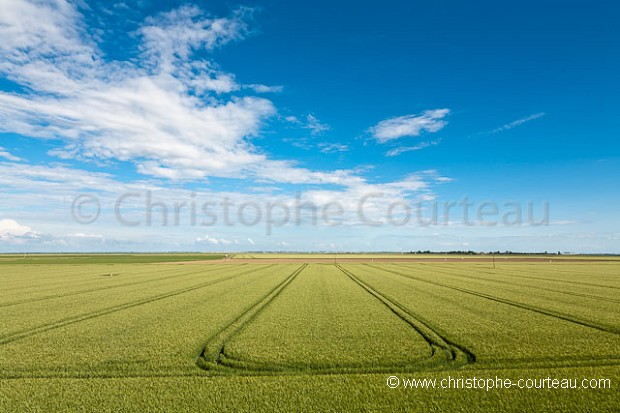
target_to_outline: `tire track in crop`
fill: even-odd
[[[40,275],[38,276],[24,276],[20,274],[13,273],[9,275],[12,279],[3,282],[3,286],[7,292],[18,292],[21,290],[33,288],[33,283],[37,283],[36,285],[44,288],[50,286],[58,285],[58,281],[67,282],[75,282],[86,277],[94,276],[100,271],[86,272],[66,274],[59,272],[52,276],[44,277]]]
[[[1,370],[0,375],[0,380],[47,379],[126,379],[139,378],[146,379],[159,378],[210,377],[209,371],[193,368],[189,369],[187,365],[168,365],[148,372],[140,371],[116,370],[64,370],[60,371],[48,370],[29,371],[17,370]],[[538,358],[529,358],[501,360],[490,362],[476,363],[474,372],[522,370],[523,369],[547,371],[551,368],[609,367],[620,366],[620,359],[614,356],[610,357],[580,357],[568,356],[554,359]],[[420,372],[420,369],[413,370],[401,365],[372,368],[327,368],[322,370],[290,369],[285,371],[264,369],[227,370],[238,376],[297,376],[365,374]]]
[[[566,283],[578,285],[598,288],[613,289],[620,289],[620,287],[607,285],[588,283],[584,282],[567,280],[561,279],[557,279],[545,277],[541,277],[528,275],[524,275],[518,271],[509,271],[503,270],[519,277],[531,279],[538,280],[550,281],[560,283]],[[497,273],[483,268],[479,268],[480,271],[489,274],[495,275]],[[426,263],[421,263],[420,265],[431,268],[435,265],[424,264]],[[439,265],[438,266],[446,269],[452,267],[447,267]]]
[[[28,285],[8,288],[6,291],[11,293],[6,296],[22,295],[30,293],[33,291],[24,292],[20,290],[31,290],[36,287],[39,290],[52,286],[56,287],[71,286],[80,286],[83,284],[87,284],[92,283],[92,278],[102,274],[107,268],[91,272],[64,276],[60,274],[54,277],[57,281],[62,280],[63,284],[53,283],[38,283],[41,279],[39,278],[34,278],[30,280],[24,280],[22,279],[15,281],[22,284],[26,281],[30,283]],[[131,274],[140,277],[156,274],[166,273],[170,269],[163,269],[155,271],[138,271],[128,272]],[[125,274],[128,269],[118,269],[120,274]],[[37,284],[32,286],[35,281]],[[80,278],[73,280],[73,278]],[[70,283],[64,283],[68,281]]]
[[[203,272],[204,268],[200,270],[181,274],[176,274],[171,276],[134,282],[123,284],[80,290],[67,293],[61,293],[21,300],[4,303],[0,303],[0,308],[22,304],[43,301],[51,299],[68,297],[82,294],[107,290],[145,284],[160,281],[165,281],[178,278],[199,274]],[[236,268],[247,264],[241,264],[232,268]]]
[[[463,346],[449,339],[440,333],[404,306],[395,300],[385,295],[367,283],[363,281],[355,275],[336,263],[336,267],[367,292],[378,300],[397,316],[414,329],[417,333],[421,335],[433,349],[433,353],[438,350],[445,352],[448,363],[465,364],[470,364],[476,362],[476,356],[469,350]]]
[[[249,375],[260,374],[270,375],[277,374],[351,374],[388,373],[397,370],[417,371],[422,369],[427,370],[443,368],[450,359],[452,365],[456,362],[463,364],[467,363],[463,356],[463,352],[445,343],[443,348],[428,341],[431,352],[431,356],[417,358],[405,366],[401,363],[387,363],[379,365],[365,365],[364,363],[339,366],[310,366],[304,363],[261,362],[229,356],[226,352],[226,345],[245,328],[250,325],[267,306],[272,303],[304,268],[300,268],[272,290],[240,316],[213,336],[203,350],[195,363],[201,368],[207,371],[217,371],[229,373]],[[468,351],[467,360],[472,363],[475,357]],[[434,343],[444,343],[443,339],[429,338]]]
[[[266,269],[274,266],[276,264],[257,269],[256,268],[244,272],[198,284],[193,286],[180,289],[138,300],[75,316],[49,323],[44,324],[31,328],[0,337],[0,345],[7,344],[18,340],[45,332],[106,315],[127,309],[147,304],[175,296],[203,288],[240,277],[249,273]]]
[[[196,365],[203,370],[210,370],[220,367],[226,367],[225,345],[244,328],[254,320],[309,264],[303,264],[294,271],[265,295],[244,311],[231,322],[209,338],[206,342],[196,360]]]
[[[498,284],[507,284],[516,286],[522,288],[524,287],[529,288],[567,295],[614,303],[620,303],[619,299],[608,298],[584,293],[580,293],[560,290],[538,286],[530,286],[518,283],[490,278],[481,278],[467,274],[451,272],[453,269],[444,271],[433,269],[433,271],[442,274],[469,279],[476,281],[492,282]],[[394,264],[396,267],[414,269],[413,267],[401,264]],[[467,271],[459,268],[454,268],[454,270]],[[511,277],[506,275],[499,274],[500,276],[507,277]],[[505,291],[513,292],[510,289]]]
[[[92,267],[89,265],[77,265],[67,264],[55,265],[52,267],[44,265],[32,264],[26,264],[29,270],[44,267],[47,271],[46,273],[33,276],[32,275],[7,281],[7,285],[10,285],[14,283],[19,284],[25,281],[33,281],[42,282],[47,285],[52,284],[56,281],[95,275],[101,271],[103,272],[116,266],[121,266],[127,269],[130,264],[92,264],[98,268],[92,268],[92,270],[84,271],[86,267]],[[10,289],[19,289],[23,287],[15,287],[11,286]],[[15,272],[9,275],[15,277]],[[70,271],[72,272],[66,275],[66,271]],[[80,266],[84,268],[74,268]]]
[[[363,264],[371,268],[390,273],[406,278],[425,283],[450,289],[493,301],[555,318],[566,321],[586,327],[613,334],[620,335],[620,328],[598,323],[563,313],[511,300],[459,287],[452,286],[437,282],[409,275],[383,268],[379,268],[368,264]]]

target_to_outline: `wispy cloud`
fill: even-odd
[[[346,152],[349,150],[349,146],[344,144],[334,143],[319,143],[317,146],[322,153],[339,153]]]
[[[349,151],[350,149],[349,145],[341,143],[321,142],[317,142],[317,138],[313,137],[301,136],[303,137],[287,138],[283,138],[282,141],[288,143],[292,146],[307,151],[319,151],[326,154],[333,153],[343,153]]]
[[[13,0],[4,5],[0,18],[0,76],[19,86],[8,91],[0,91],[0,132],[12,133],[35,139],[47,139],[53,149],[47,153],[62,160],[88,161],[108,166],[125,161],[145,177],[133,180],[128,174],[118,178],[114,175],[120,168],[104,172],[91,172],[92,165],[79,167],[76,162],[32,164],[0,147],[0,194],[6,206],[3,217],[15,221],[3,223],[3,239],[7,243],[45,243],[85,248],[88,242],[104,242],[111,248],[127,249],[128,245],[139,246],[158,238],[167,249],[171,238],[147,236],[148,230],[127,233],[126,228],[114,228],[111,206],[120,193],[148,190],[172,202],[183,198],[179,188],[196,185],[177,185],[166,180],[197,180],[220,177],[263,183],[296,184],[302,201],[313,202],[320,207],[336,201],[344,204],[343,222],[354,224],[358,219],[357,204],[365,194],[382,194],[368,200],[369,216],[377,215],[391,203],[430,194],[432,186],[444,179],[437,173],[419,173],[392,180],[374,180],[358,169],[316,170],[307,168],[292,160],[273,160],[257,143],[266,122],[277,115],[278,110],[272,101],[256,94],[279,92],[281,87],[244,83],[233,74],[225,72],[213,59],[213,50],[247,36],[251,10],[241,8],[222,18],[212,18],[195,6],[184,7],[146,19],[135,33],[137,52],[124,60],[108,61],[74,3],[63,0]],[[88,231],[68,219],[72,200],[81,192],[97,194],[101,201],[101,220]],[[312,113],[289,120],[308,132],[313,148],[324,153],[340,153],[350,149],[344,144],[327,142],[317,137],[331,128]],[[407,134],[437,131],[444,126],[447,108],[400,120]],[[202,242],[221,246],[239,239],[260,244],[255,232],[223,238],[200,233],[178,235],[186,243]],[[256,194],[205,190],[196,192],[205,199],[229,198],[238,204],[256,199]],[[292,198],[279,192],[269,195],[274,202],[290,203]],[[377,127],[377,133],[388,134],[389,120]]]
[[[316,135],[326,131],[330,129],[330,126],[324,123],[323,123],[317,118],[313,115],[309,114],[306,118],[307,123],[305,127],[310,130],[312,134]]]
[[[214,245],[228,245],[239,244],[239,240],[233,240],[224,238],[220,238],[212,237],[208,235],[203,236],[205,237],[198,237],[196,240],[197,243],[206,243]]]
[[[372,184],[362,177],[343,174],[341,178],[347,185],[343,188],[331,185],[326,188],[314,185],[300,190],[294,195],[284,191],[263,192],[259,196],[253,191],[198,189],[188,190],[181,187],[168,186],[162,180],[121,182],[108,173],[92,172],[67,166],[0,162],[0,196],[5,203],[4,217],[16,220],[22,226],[36,228],[37,237],[17,235],[4,237],[4,247],[10,244],[33,247],[23,250],[36,250],[44,244],[52,248],[65,246],[71,250],[105,249],[115,251],[120,249],[147,250],[151,248],[170,250],[177,246],[169,244],[174,241],[186,249],[197,243],[225,246],[235,246],[226,241],[244,240],[249,237],[260,246],[265,240],[257,241],[264,232],[265,220],[254,227],[244,227],[242,232],[232,235],[233,227],[226,226],[221,214],[217,221],[207,225],[214,232],[229,235],[225,237],[204,234],[203,218],[209,218],[199,205],[205,202],[218,204],[225,200],[234,210],[245,204],[286,205],[292,212],[301,203],[315,205],[318,211],[338,203],[342,208],[342,213],[335,218],[339,224],[347,227],[364,224],[358,209],[363,199],[366,219],[385,222],[385,211],[398,202],[432,199],[434,187],[450,180],[431,170],[413,173],[400,180]],[[120,196],[131,193],[137,195],[123,201],[123,219],[145,223],[145,206],[148,199],[168,205],[167,223],[162,223],[159,209],[155,214],[154,225],[133,226],[131,231],[119,223],[116,206]],[[84,231],[84,226],[75,220],[74,203],[78,195],[94,196],[98,200],[96,209],[101,208],[96,222],[90,225],[88,231]],[[196,225],[191,224],[188,209],[181,213],[181,225],[175,225],[175,205],[194,203],[198,204]],[[70,237],[67,234],[103,234],[105,239],[84,237],[81,244],[76,236]],[[92,204],[86,204],[86,215],[91,213]],[[297,225],[291,212],[291,228]],[[239,215],[231,211],[232,221],[236,220]],[[328,174],[324,177],[326,183],[333,177]],[[275,208],[274,215],[276,222],[279,209]],[[157,237],[153,236],[155,230],[162,231]],[[302,217],[306,224],[308,216]]]
[[[256,92],[257,93],[279,93],[283,91],[284,87],[280,85],[275,86],[271,86],[260,84],[250,84],[243,86]]]
[[[311,114],[307,114],[304,118],[301,119],[295,116],[289,116],[285,117],[286,121],[296,125],[301,128],[310,130],[312,135],[318,135],[330,129],[330,126],[322,122],[315,116]]]
[[[494,134],[509,130],[519,126],[523,124],[540,118],[546,115],[544,112],[539,112],[526,117],[521,119],[516,120],[489,131],[483,134]]]
[[[390,150],[386,152],[386,156],[391,157],[397,156],[403,153],[425,149],[425,148],[437,145],[441,142],[437,140],[435,141],[430,141],[422,142],[416,145],[412,146],[404,146],[395,148]]]
[[[53,150],[49,154],[65,159],[130,161],[141,174],[168,179],[199,179],[209,177],[246,178],[292,183],[343,183],[351,172],[314,172],[297,166],[295,162],[283,160],[274,161],[253,145],[252,138],[258,136],[264,121],[277,113],[273,102],[261,97],[243,95],[235,96],[221,95],[238,91],[275,91],[268,86],[239,84],[233,74],[223,72],[209,57],[209,52],[232,41],[243,39],[248,30],[249,9],[241,8],[224,18],[209,18],[199,7],[187,6],[147,19],[138,31],[140,55],[126,61],[105,62],[95,40],[85,31],[83,18],[73,5],[63,0],[39,3],[17,0],[9,4],[0,16],[0,73],[32,92],[0,92],[0,131],[16,133],[30,137],[59,139],[65,143],[64,147]],[[303,125],[316,135],[329,128],[312,115],[307,115]],[[197,50],[207,51],[206,57],[196,58]]]
[[[382,143],[408,136],[414,137],[419,136],[424,132],[431,133],[437,132],[447,125],[447,121],[443,119],[450,113],[449,109],[437,109],[424,111],[422,114],[413,114],[391,118],[382,121],[368,130],[377,141],[377,142]]]
[[[0,148],[0,158],[3,158],[10,161],[17,162],[21,161],[21,158],[18,157],[8,152],[5,148],[1,147]]]

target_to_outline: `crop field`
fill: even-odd
[[[38,260],[9,256],[0,259],[0,411],[292,411],[413,411],[428,412],[515,411],[618,411],[620,375],[620,261],[588,259],[560,262],[525,262],[499,261],[494,269],[489,262],[377,262],[372,256],[359,256],[361,262],[308,263],[305,255],[261,259],[248,254],[218,263],[183,263],[206,258],[200,256],[140,258],[110,257],[43,257]],[[490,389],[390,388],[385,381],[391,376],[410,379],[481,378],[534,379],[609,379],[610,388],[582,389]]]

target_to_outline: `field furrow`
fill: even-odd
[[[19,286],[3,286],[3,292],[0,303],[26,298],[34,298],[49,295],[55,292],[60,293],[76,291],[89,287],[109,285],[110,282],[121,285],[130,280],[166,278],[178,274],[187,273],[188,269],[181,266],[166,269],[153,266],[120,265],[98,266],[84,267],[81,271],[70,269],[79,272],[75,274],[59,271],[57,276],[47,282],[39,282],[35,280],[21,280]],[[20,277],[22,275],[14,274]]]
[[[130,280],[123,279],[122,282],[112,285],[107,285],[93,288],[83,289],[67,292],[47,295],[35,296],[31,293],[27,294],[30,298],[23,298],[19,300],[4,302],[0,302],[0,307],[7,307],[22,304],[48,300],[52,299],[68,297],[83,294],[103,291],[107,290],[137,286],[142,286],[146,284],[162,281],[166,281],[179,278],[191,276],[196,274],[205,273],[204,269],[188,272],[184,268],[180,273],[170,276],[171,270],[161,270],[157,272],[152,272],[144,274],[141,278],[148,278],[141,281],[130,281],[138,278],[134,273],[127,277],[128,273],[123,275]],[[110,277],[116,277],[119,273],[110,272],[114,275]],[[162,276],[157,276],[159,273],[165,274]],[[92,280],[87,282],[92,284]]]
[[[217,283],[227,281],[255,271],[254,269],[231,275],[226,275],[216,279],[196,284],[185,288],[177,289],[172,289],[167,292],[155,295],[148,294],[145,298],[123,302],[117,305],[109,306],[90,312],[81,313],[50,322],[35,325],[25,329],[11,332],[0,336],[0,345],[23,339],[30,336],[83,321],[142,305],[172,297],[209,286]]]
[[[210,370],[222,366],[229,366],[226,362],[225,347],[227,343],[247,325],[253,321],[301,272],[305,269],[307,265],[303,264],[276,286],[237,317],[230,323],[226,325],[219,331],[208,339],[205,344],[197,361],[197,365],[206,370]]]
[[[225,364],[240,371],[326,373],[388,371],[395,368],[410,369],[441,368],[457,357],[441,339],[428,332],[423,335],[411,323],[404,320],[391,308],[378,300],[344,272],[331,264],[312,264],[283,290],[280,295],[251,322],[246,324],[222,349]]]
[[[374,268],[368,265],[356,265],[346,266],[364,281],[391,299],[400,303],[406,308],[416,314],[419,319],[433,326],[435,330],[464,346],[476,355],[476,364],[493,365],[500,363],[507,365],[534,363],[563,364],[570,363],[580,356],[585,364],[594,361],[598,363],[617,363],[620,359],[616,351],[620,343],[619,335],[559,318],[473,294],[423,279],[408,277],[388,271],[384,268]]]
[[[521,289],[531,290],[531,292],[542,291],[550,292],[556,294],[567,295],[595,300],[605,301],[620,304],[620,299],[614,297],[602,296],[598,290],[598,294],[579,292],[585,290],[582,286],[573,288],[578,291],[560,287],[555,284],[543,281],[534,283],[521,281],[518,276],[512,275],[498,271],[492,272],[483,271],[479,270],[473,271],[469,268],[463,268],[459,266],[445,267],[433,266],[435,267],[423,266],[429,271],[426,273],[438,273],[448,275],[455,276],[476,282],[488,282],[505,286],[515,286]],[[417,268],[419,273],[420,265],[414,266],[404,264],[396,264],[397,267],[401,267],[413,271]]]
[[[525,294],[521,291],[494,286],[490,287],[476,282],[466,284],[478,288],[478,291],[460,286],[451,281],[452,274],[448,274],[439,281],[433,280],[428,277],[417,276],[387,267],[382,267],[381,270],[422,282],[436,285],[513,306],[542,314],[614,334],[620,334],[620,324],[616,324],[619,320],[616,306],[608,303],[604,306],[599,303],[581,303],[573,301],[568,303],[562,303],[561,297],[529,293]],[[581,314],[591,314],[593,310],[598,310],[599,318],[603,318],[602,323],[579,315]],[[520,297],[519,301],[507,297]],[[491,294],[479,291],[486,290],[493,292]],[[553,305],[560,309],[548,308]],[[571,312],[560,311],[564,308]],[[457,281],[457,284],[462,284],[462,281]]]
[[[209,285],[193,289],[166,299],[154,300],[132,308],[128,311],[116,311],[51,330],[30,337],[26,340],[15,341],[3,345],[0,360],[5,377],[110,377],[129,376],[133,377],[183,375],[197,375],[206,373],[196,367],[195,362],[203,347],[205,336],[213,335],[224,325],[230,324],[254,302],[263,297],[285,278],[295,266],[249,265],[242,273],[229,271],[226,279],[216,280]]]
[[[260,259],[186,265],[116,264],[0,265],[0,279],[12,288],[2,288],[0,299],[0,406],[17,406],[6,397],[29,399],[28,390],[39,383],[57,383],[51,393],[86,383],[94,387],[87,398],[100,397],[101,389],[134,383],[142,398],[151,400],[156,383],[169,383],[171,388],[156,387],[165,397],[174,396],[183,384],[192,383],[177,399],[179,403],[198,394],[219,401],[222,388],[233,384],[242,389],[251,384],[258,393],[273,383],[268,409],[275,405],[273,401],[291,392],[291,383],[297,383],[296,391],[302,395],[308,385],[314,383],[313,391],[329,391],[323,383],[341,384],[331,402],[355,381],[358,400],[371,390],[360,411],[385,410],[400,404],[372,405],[374,399],[389,394],[425,400],[417,406],[423,410],[439,396],[427,397],[420,389],[403,392],[385,387],[387,377],[503,377],[518,378],[540,376],[596,377],[604,373],[616,382],[620,365],[620,311],[618,263],[500,262],[494,270],[491,262],[394,262],[365,260],[333,264],[328,255],[309,264],[300,258],[293,260]],[[572,391],[555,400],[581,400],[585,392]],[[480,401],[480,391],[459,392],[457,396]],[[530,401],[540,401],[542,392],[532,389]],[[161,411],[156,404],[142,403],[146,410]],[[457,393],[442,390],[440,398]],[[75,403],[64,411],[80,410]],[[489,402],[487,411],[494,411],[495,405]],[[610,400],[618,396],[605,390]],[[339,411],[348,411],[348,400]],[[204,406],[223,406],[214,401]]]
[[[404,306],[395,300],[390,298],[363,281],[352,273],[338,264],[337,267],[370,294],[381,302],[399,317],[419,333],[432,347],[442,350],[446,354],[447,362],[452,362],[456,365],[475,362],[476,358],[472,352],[461,345],[444,336],[427,323],[423,321]]]
[[[512,266],[507,268],[502,266],[498,269],[482,268],[477,268],[475,273],[483,273],[494,274],[501,273],[529,280],[542,281],[547,281],[562,285],[575,285],[581,287],[592,287],[601,290],[619,290],[620,286],[617,285],[620,276],[616,275],[610,275],[606,276],[607,284],[597,283],[591,282],[592,278],[597,278],[596,273],[588,272],[585,270],[582,272],[558,273],[556,265],[550,268],[532,270],[533,266],[516,267]],[[452,270],[454,266],[431,265],[427,264],[419,264],[428,268],[446,268]]]

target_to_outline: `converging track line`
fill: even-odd
[[[530,288],[538,290],[551,292],[566,295],[585,298],[593,300],[615,303],[620,303],[620,300],[611,298],[603,297],[590,294],[573,292],[569,291],[564,291],[556,289],[539,286],[532,286],[514,282],[489,278],[481,278],[474,276],[452,271],[468,271],[460,268],[448,269],[446,266],[444,271],[438,269],[430,266],[425,268],[432,268],[431,271],[441,274],[468,279],[480,282],[480,281],[489,282],[502,285],[511,285],[523,288]],[[401,268],[412,269],[416,269],[410,266],[399,264],[393,264]],[[513,292],[515,291],[500,287],[503,291]],[[510,276],[502,274],[498,275],[505,277],[510,277]]]
[[[167,281],[173,279],[180,278],[205,273],[204,269],[197,271],[187,272],[170,276],[139,281],[122,284],[79,290],[67,293],[52,294],[46,296],[14,301],[0,304],[0,308],[8,307],[28,303],[44,301],[52,299],[61,298],[84,294],[88,293],[133,286],[151,283],[161,281]],[[238,268],[246,264],[242,264],[237,267],[232,268]]]
[[[114,306],[91,312],[44,324],[31,328],[10,334],[0,338],[0,345],[7,344],[28,337],[84,321],[103,316],[120,311],[154,302],[196,290],[233,279],[258,270],[255,268],[251,270],[225,277],[220,278],[188,287],[142,299]],[[263,270],[274,266],[270,265],[259,269]]]
[[[459,287],[452,286],[437,282],[405,274],[395,271],[383,268],[379,268],[365,263],[369,267],[378,270],[394,274],[399,276],[417,281],[450,289],[489,300],[519,308],[573,323],[586,327],[613,334],[620,335],[620,329],[614,326],[600,324],[563,313],[550,310],[507,299],[494,296]]]
[[[469,364],[476,362],[476,356],[466,348],[454,342],[438,332],[400,303],[382,293],[365,282],[351,272],[336,264],[335,266],[357,284],[378,300],[422,336],[432,348],[441,350],[446,353],[448,363]]]
[[[196,365],[205,370],[210,370],[226,365],[225,360],[225,345],[246,326],[252,322],[301,272],[307,267],[307,264],[303,264],[288,276],[280,283],[239,315],[234,320],[208,339],[196,361]]]

